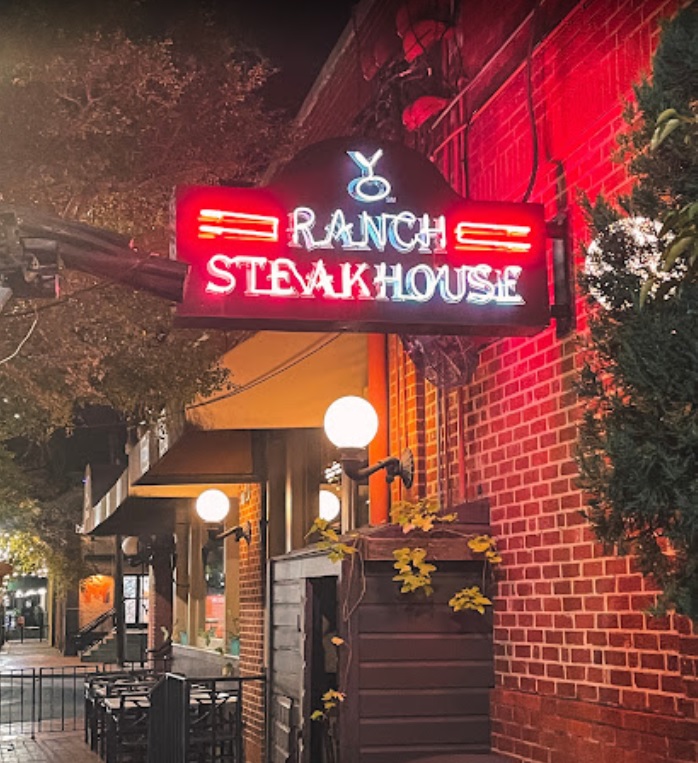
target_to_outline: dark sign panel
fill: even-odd
[[[190,273],[177,319],[178,325],[297,330],[331,330],[494,335],[533,334],[548,324],[549,316],[543,208],[535,204],[470,202],[455,194],[434,166],[419,154],[400,145],[343,137],[312,146],[302,152],[265,188],[189,187],[177,189],[175,209],[176,258],[190,264]]]

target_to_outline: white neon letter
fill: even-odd
[[[419,244],[419,250],[422,254],[431,252],[440,253],[445,252],[446,242],[445,217],[442,215],[432,219],[429,215],[425,213],[421,219],[421,227],[417,237]],[[434,242],[432,248],[432,238]]]
[[[405,284],[408,298],[414,301],[422,303],[430,301],[434,294],[437,283],[434,272],[430,266],[425,264],[418,264],[410,269],[407,273],[405,279]],[[418,289],[416,280],[418,275],[422,275],[424,279],[424,290],[420,292]]]
[[[492,270],[490,266],[483,264],[470,268],[468,275],[468,282],[470,289],[466,301],[477,304],[487,304],[495,298],[495,290],[494,285],[489,280]]]
[[[456,293],[452,292],[450,287],[451,269],[448,265],[442,265],[437,270],[437,281],[441,297],[448,304],[458,304],[464,300],[467,288],[467,275],[468,267],[464,265],[453,270],[456,276]]]
[[[390,301],[401,302],[406,300],[402,289],[403,281],[403,274],[402,265],[388,265],[385,263],[381,263],[375,266],[376,274],[374,278],[374,285],[376,288],[376,294],[375,299],[381,301]],[[392,287],[392,297],[387,296],[387,290],[388,286]],[[388,276],[388,267],[392,272]]]
[[[304,246],[307,250],[312,251],[317,245],[314,239],[312,232],[316,219],[314,211],[307,207],[298,207],[289,215],[290,223],[289,233],[291,234],[289,245],[300,248]],[[303,240],[301,244],[301,236]]]
[[[206,293],[221,294],[229,294],[234,291],[236,284],[236,280],[232,273],[227,269],[234,264],[234,259],[223,254],[215,254],[210,259],[207,265],[207,271],[211,277],[220,279],[224,282],[220,284],[209,281],[205,288]]]
[[[367,271],[369,267],[367,263],[360,263],[356,265],[346,262],[341,264],[342,280],[342,293],[341,295],[343,299],[351,299],[354,295],[354,285],[358,290],[357,299],[372,299],[374,298],[369,288],[363,279],[363,275]],[[356,269],[352,274],[352,268]]]
[[[518,280],[522,272],[522,267],[512,265],[504,267],[500,277],[497,280],[497,302],[505,304],[525,304],[525,301],[521,295],[517,293],[517,288]]]
[[[255,296],[268,294],[268,291],[260,287],[258,283],[258,273],[259,269],[267,265],[269,261],[266,257],[243,256],[237,256],[231,259],[231,264],[237,267],[241,267],[245,268],[246,276],[246,285],[245,294]]]
[[[313,264],[310,274],[307,276],[307,282],[303,290],[302,296],[307,297],[312,297],[315,291],[319,291],[324,292],[324,296],[328,298],[335,299],[341,296],[337,294],[334,287],[333,278],[327,271],[324,260],[320,259]]]
[[[401,238],[398,231],[398,226],[402,224],[406,225],[412,229],[418,220],[412,212],[402,212],[395,215],[390,215],[391,220],[388,233],[388,237],[391,244],[395,249],[401,253],[407,253],[413,250],[417,242],[417,236],[413,236],[411,240],[407,241]]]
[[[373,173],[376,164],[383,154],[382,149],[378,149],[369,160],[360,151],[346,151],[349,156],[361,170],[362,175],[348,183],[347,190],[351,197],[363,203],[369,203],[381,200],[387,197],[391,191],[391,186],[387,179]]]
[[[377,250],[383,252],[385,248],[387,240],[385,215],[370,216],[368,212],[362,211],[359,217],[360,227],[362,235],[362,240],[357,248],[364,249],[369,249],[369,241],[372,242]]]
[[[270,294],[274,296],[285,297],[294,297],[298,296],[298,292],[291,284],[291,277],[294,275],[299,278],[298,274],[292,261],[286,258],[279,258],[270,262]]]
[[[316,244],[317,248],[331,248],[333,241],[337,240],[344,249],[349,249],[353,248],[353,244],[352,233],[353,225],[347,222],[342,210],[337,209],[333,213],[327,226],[325,226],[326,235],[324,239]]]

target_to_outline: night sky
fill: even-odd
[[[148,9],[155,28],[177,13],[189,13],[194,6],[212,14],[245,42],[259,48],[280,71],[272,78],[265,91],[272,105],[296,111],[350,18],[352,9],[358,0],[197,0],[140,0]]]
[[[258,48],[280,71],[271,79],[265,91],[270,106],[281,108],[295,114],[351,16],[351,10],[358,0],[57,0],[0,0],[0,25],[4,14],[18,8],[22,16],[33,18],[40,24],[48,27],[87,31],[99,26],[124,28],[128,35],[145,31],[158,37],[165,35],[172,26],[195,15],[203,15],[228,28],[236,39]]]
[[[40,23],[49,27],[88,30],[97,26],[122,27],[129,34],[143,31],[158,36],[164,35],[174,25],[196,14],[202,14],[229,29],[234,37],[249,45],[258,47],[279,71],[267,85],[265,92],[271,106],[286,109],[292,114],[296,112],[323,64],[350,18],[351,10],[357,0],[57,0],[0,0],[0,25],[4,14],[17,7],[25,17],[30,14]]]
[[[289,0],[285,2],[245,1],[228,3],[234,14],[239,12],[243,25],[257,44],[282,70],[269,85],[269,94],[274,102],[284,106],[299,105],[350,18],[352,3],[348,0],[326,0],[320,4],[317,0]]]

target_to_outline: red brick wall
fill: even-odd
[[[485,496],[491,500],[493,525],[503,557],[502,578],[497,594],[495,628],[497,686],[492,703],[494,747],[514,760],[550,763],[696,761],[698,756],[698,636],[685,619],[673,616],[653,620],[642,611],[654,600],[651,586],[635,570],[632,559],[605,556],[581,518],[582,495],[575,487],[574,451],[578,408],[573,387],[578,359],[578,337],[559,340],[551,328],[531,338],[501,340],[485,349],[474,380],[463,393],[440,393],[418,380],[395,339],[391,344],[391,452],[410,444],[418,456],[416,495],[440,493],[445,503]],[[674,11],[678,3],[659,0],[591,0],[578,4],[561,25],[535,51],[533,59],[534,104],[540,140],[540,166],[532,200],[545,203],[547,218],[555,216],[555,161],[563,162],[568,187],[576,252],[588,237],[577,201],[577,192],[615,194],[629,186],[622,166],[611,162],[617,132],[621,129],[622,99],[632,97],[631,84],[649,70],[651,52],[657,42],[659,18]],[[532,157],[524,72],[521,68],[474,117],[468,140],[469,187],[474,199],[520,200],[528,183]],[[443,155],[445,171],[457,187],[462,183],[463,135]],[[457,112],[436,143],[460,125]],[[463,485],[458,466],[460,452],[464,452],[466,481]]]
[[[242,676],[258,676],[264,672],[264,592],[265,564],[262,539],[260,535],[260,524],[263,517],[263,493],[260,484],[243,485],[240,494],[239,517],[240,524],[250,521],[252,532],[250,545],[244,539],[239,542],[240,563],[239,568],[240,626],[240,672]],[[263,682],[253,681],[244,684],[243,721],[245,725],[245,741],[246,763],[261,763],[264,757],[265,724],[264,720],[265,704],[265,691]]]
[[[305,145],[354,132],[354,119],[363,106],[373,97],[378,87],[378,80],[366,81],[361,68],[369,68],[377,49],[395,38],[395,32],[385,34],[385,30],[389,28],[400,0],[383,0],[370,8],[366,8],[365,4],[357,3],[352,10],[349,32],[345,32],[343,53],[333,60],[333,67],[329,85],[311,92],[312,108],[301,109],[301,142]],[[318,78],[323,81],[323,71]]]
[[[396,338],[390,340],[391,453],[410,445],[416,456],[415,496],[438,494],[446,504],[483,496],[491,500],[493,525],[504,558],[495,611],[496,685],[492,706],[494,747],[513,761],[555,763],[660,763],[698,761],[698,635],[685,619],[673,616],[653,620],[643,612],[653,599],[652,587],[636,571],[631,559],[605,556],[579,514],[584,502],[575,485],[574,445],[579,412],[573,386],[578,362],[578,337],[557,340],[554,327],[530,338],[501,340],[484,350],[474,381],[459,391],[439,392],[419,378]],[[531,200],[544,203],[549,220],[557,214],[555,174],[561,162],[564,169],[575,250],[588,238],[577,194],[613,196],[629,188],[624,168],[611,160],[625,99],[632,97],[632,83],[649,71],[661,19],[676,11],[679,0],[549,0],[538,5],[537,25],[547,30],[563,19],[533,52],[533,96],[540,147],[539,171]],[[433,134],[428,125],[411,141],[429,154],[453,132],[458,134],[437,157],[447,178],[464,194],[466,170],[472,199],[520,200],[528,184],[532,160],[531,128],[527,111],[525,69],[520,65],[508,79],[498,76],[512,58],[506,51],[481,75],[484,62],[535,5],[519,0],[499,4],[494,18],[492,0],[462,0],[461,29],[446,37],[451,63],[458,58],[453,46],[462,43],[463,63],[459,85],[476,76],[477,84]],[[352,46],[340,60],[305,124],[307,141],[348,133],[358,105],[372,90],[356,80],[360,56]],[[381,0],[357,26],[364,49],[387,21],[393,0]],[[473,103],[478,110],[467,133],[462,129]],[[523,26],[517,44],[525,52],[528,30]],[[584,317],[577,303],[578,330],[584,332]],[[460,77],[451,64],[448,74],[453,85]],[[497,90],[488,78],[506,82]],[[394,497],[405,492],[395,484]]]
[[[158,649],[165,640],[165,632],[171,635],[173,626],[172,610],[173,606],[172,537],[168,536],[156,536],[152,557],[149,594],[148,649]]]

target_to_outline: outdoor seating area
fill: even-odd
[[[85,743],[107,763],[187,763],[192,762],[243,763],[242,714],[242,687],[244,678],[189,678],[173,673],[160,674],[147,670],[132,672],[97,674],[85,682]]]

